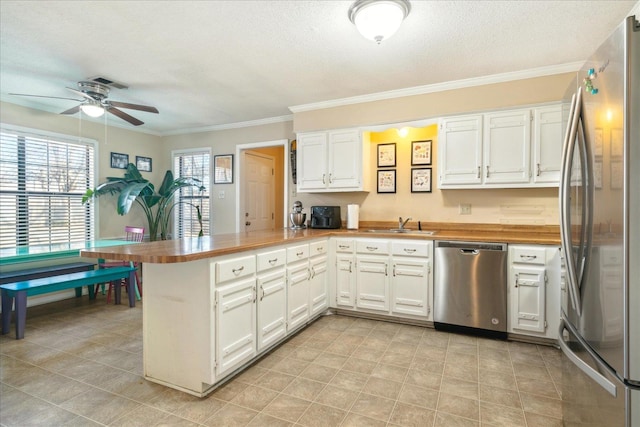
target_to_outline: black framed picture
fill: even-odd
[[[432,140],[423,140],[419,141],[412,141],[411,146],[411,166],[424,165],[431,165],[432,161],[431,158]]]
[[[396,193],[396,170],[377,170],[377,193]]]
[[[214,155],[214,184],[228,184],[233,183],[233,154],[229,154],[225,155]]]
[[[126,169],[129,163],[129,156],[130,155],[121,153],[111,152],[110,163],[112,168],[122,169]]]
[[[411,168],[411,193],[425,192],[429,193],[432,192],[432,168]]]
[[[152,160],[150,157],[136,156],[136,166],[139,171],[150,172],[152,171]]]
[[[377,167],[396,167],[396,143],[386,143],[382,144],[377,144]]]

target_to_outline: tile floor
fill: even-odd
[[[105,304],[105,300],[89,301],[85,297],[29,308],[25,340],[16,341],[12,333],[0,339],[0,425],[5,426],[158,426],[162,425],[193,426],[503,426],[549,427],[561,426],[561,403],[559,399],[560,353],[555,348],[445,333],[431,329],[334,315],[323,317],[208,397],[201,399],[146,381],[142,377],[142,312],[140,302],[135,309]]]

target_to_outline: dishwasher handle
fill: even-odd
[[[477,255],[479,254],[479,250],[477,249],[460,249],[460,253],[464,255]]]

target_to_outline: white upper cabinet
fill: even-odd
[[[534,142],[533,181],[537,184],[550,184],[550,186],[557,186],[559,182],[561,157],[562,152],[563,138],[562,132],[563,124],[561,106],[557,106],[543,107],[534,109]]]
[[[531,128],[530,109],[493,113],[484,115],[483,157],[484,161],[484,183],[489,185],[498,184],[528,183],[530,174],[530,142]]]
[[[439,170],[438,180],[440,189],[497,188],[518,188],[552,186],[558,186],[562,139],[562,117],[560,105],[523,109],[491,112],[480,115],[470,115],[444,118],[440,120],[439,133]]]
[[[361,135],[359,129],[346,129],[309,133],[300,133],[297,138],[297,191],[302,192],[368,191],[363,178],[363,168],[364,160],[369,156],[364,156]]]
[[[482,115],[453,117],[441,120],[439,134],[439,184],[440,188],[445,188],[450,185],[454,186],[460,184],[481,184],[482,152]]]

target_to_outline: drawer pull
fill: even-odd
[[[338,247],[341,249],[346,249],[350,247],[347,245],[339,245]]]
[[[318,252],[322,252],[323,251],[323,247],[318,247],[317,250]]]
[[[416,249],[414,249],[404,248],[404,250],[403,248],[404,252],[409,253],[415,253],[416,251]]]
[[[242,266],[236,269],[232,269],[233,274],[237,275],[244,270],[244,266]]]
[[[370,251],[374,251],[378,250],[378,247],[368,246],[365,248]]]
[[[538,257],[535,255],[520,255],[521,259],[527,261],[532,261],[536,259]]]
[[[298,257],[301,257],[304,253],[305,252],[300,252],[296,253],[297,258]]]
[[[268,261],[271,265],[275,265],[277,263],[278,259],[277,256],[276,258],[268,260]]]

